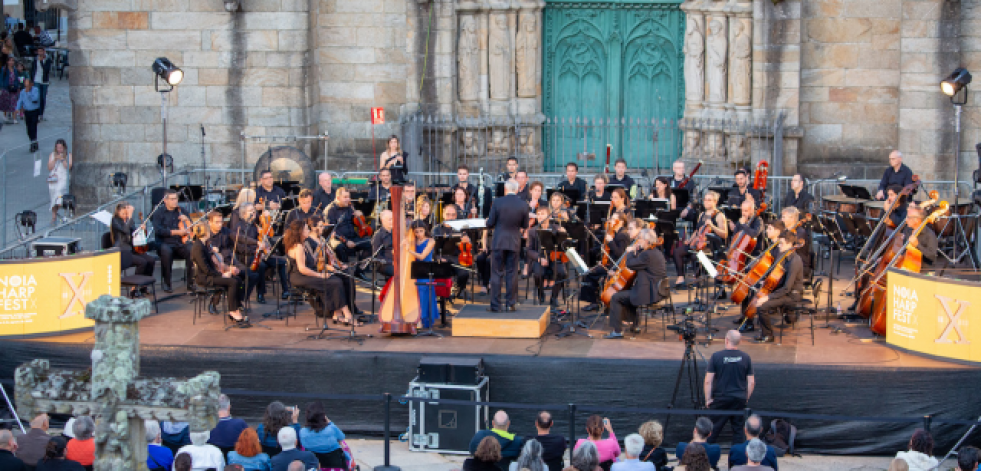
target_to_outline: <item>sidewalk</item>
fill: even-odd
[[[57,139],[66,139],[71,153],[72,149],[72,112],[68,89],[68,80],[53,77],[48,91],[44,122],[40,122],[38,128],[39,151],[33,154],[29,152],[30,144],[26,131],[26,126],[22,120],[17,124],[4,124],[0,130],[0,150],[6,152],[5,162],[0,162],[0,169],[6,168],[0,185],[4,186],[5,203],[0,209],[7,224],[6,243],[10,244],[17,239],[17,230],[13,222],[14,215],[27,209],[35,211],[38,217],[38,223],[36,228],[38,232],[50,226],[50,202],[47,183],[47,159]],[[34,160],[41,160],[41,170],[38,176],[34,175]]]

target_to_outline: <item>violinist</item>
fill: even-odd
[[[659,289],[661,280],[667,276],[666,269],[666,263],[662,253],[656,247],[658,238],[654,230],[647,228],[641,228],[642,222],[634,219],[629,226],[631,235],[636,235],[636,242],[625,249],[625,267],[636,271],[636,277],[630,289],[621,291],[613,295],[610,304],[610,324],[612,332],[605,336],[606,339],[623,339],[623,321],[633,322],[633,332],[639,332],[637,308],[657,302],[663,297]]]
[[[773,323],[775,318],[780,315],[780,308],[797,304],[802,298],[804,288],[803,284],[804,278],[802,259],[795,253],[789,254],[785,259],[781,256],[788,251],[794,251],[794,246],[797,241],[797,236],[789,230],[785,230],[779,235],[778,249],[774,254],[774,261],[783,259],[783,263],[785,274],[776,289],[768,295],[757,296],[755,299],[761,331],[760,336],[756,338],[757,343],[770,343],[774,342],[773,331]]]
[[[734,207],[740,206],[744,200],[748,197],[752,198],[757,208],[762,202],[762,196],[760,192],[753,188],[749,187],[749,174],[746,169],[740,168],[734,173],[735,183],[734,187],[737,191],[728,191],[728,205]]]
[[[537,226],[529,231],[527,256],[532,268],[538,295],[539,303],[544,304],[545,289],[551,289],[550,305],[554,309],[558,308],[558,294],[562,290],[567,274],[565,264],[561,259],[562,248],[560,244],[561,234],[566,234],[566,230],[550,218],[547,208],[539,208],[535,218],[539,221]],[[550,233],[554,246],[550,247],[543,246],[541,235],[542,231]]]
[[[178,195],[176,191],[169,189],[164,192],[164,207],[158,207],[151,218],[157,243],[158,251],[161,262],[162,286],[163,292],[172,293],[172,267],[175,256],[190,261],[191,251],[191,244],[183,242],[182,237],[191,237],[190,224],[190,219],[178,205]],[[193,290],[193,268],[187,276],[189,288]],[[181,229],[181,223],[187,226]]]
[[[356,306],[354,292],[352,285],[353,281],[345,273],[348,269],[348,265],[343,263],[336,259],[336,254],[326,251],[330,250],[324,235],[326,225],[321,216],[316,215],[304,220],[310,231],[309,237],[303,242],[308,250],[313,253],[317,264],[316,269],[333,274],[342,273],[337,275],[346,294],[347,304],[350,311],[357,315],[364,313]],[[341,321],[335,314],[334,321]]]
[[[197,225],[193,228],[194,240],[191,250],[191,260],[196,269],[196,281],[203,287],[216,287],[225,289],[227,297],[229,310],[228,317],[240,327],[250,327],[249,318],[241,314],[241,304],[243,297],[244,287],[238,277],[239,272],[237,268],[226,264],[220,259],[220,255],[210,246],[211,230],[207,225]]]
[[[582,179],[578,177],[578,165],[574,162],[568,162],[565,168],[566,179],[559,183],[556,187],[557,190],[574,190],[579,201],[585,199],[587,188],[586,182]]]
[[[921,265],[921,273],[926,273],[934,270],[936,261],[939,253],[937,236],[932,227],[928,224],[919,234],[917,238],[910,241],[910,246],[919,249],[922,254]],[[907,226],[903,231],[904,240],[908,240],[912,234],[923,222],[927,215],[926,209],[914,204],[910,204],[907,214]]]
[[[416,210],[414,213],[414,219],[417,220],[422,221],[426,226],[427,231],[431,231],[433,222],[432,203],[427,195],[420,195],[414,203],[414,207]]]
[[[310,230],[308,225],[300,221],[294,221],[287,228],[283,237],[283,241],[290,267],[290,282],[311,291],[317,294],[309,300],[317,317],[326,317],[331,315],[348,325],[355,321],[347,303],[348,294],[343,288],[343,283],[339,280],[340,276],[317,270],[317,262],[313,253],[309,252],[304,242],[309,238]]]
[[[454,264],[455,280],[452,297],[465,296],[467,286],[471,272],[461,265],[461,245],[470,245],[469,255],[473,257],[474,251],[472,241],[466,231],[456,232],[446,223],[457,219],[456,205],[448,205],[443,208],[443,223],[433,230],[433,236],[436,242],[436,259],[440,262]]]
[[[630,201],[626,191],[621,188],[613,190],[610,197],[610,214],[617,213],[628,214],[632,215],[632,210],[630,206]]]
[[[455,196],[457,189],[463,189],[467,197],[467,201],[475,201],[478,197],[478,187],[469,183],[469,168],[464,164],[460,164],[457,169],[457,174],[458,182],[451,187],[451,191],[453,191]],[[466,218],[465,214],[469,214],[469,210],[467,213],[458,213],[458,215],[461,219]]]
[[[509,156],[506,162],[506,171],[501,173],[498,178],[498,181],[505,182],[509,180],[514,179],[517,181],[518,170],[519,166],[517,158],[513,156]],[[521,189],[520,187],[520,181],[519,184],[519,194]]]
[[[800,173],[794,174],[790,183],[791,188],[784,200],[785,206],[791,206],[795,207],[802,213],[810,212],[812,203],[814,202],[814,197],[805,190],[806,181]]]
[[[388,205],[386,202],[390,199],[390,191],[393,185],[392,180],[392,171],[387,168],[383,168],[378,172],[379,181],[372,185],[369,191],[368,200],[375,202],[376,206],[378,204]],[[338,196],[335,193],[335,202]]]
[[[259,229],[256,223],[256,207],[250,203],[244,203],[236,210],[237,216],[228,231],[237,239],[236,250],[237,261],[240,265],[249,269],[247,274],[248,280],[245,299],[249,298],[254,288],[257,294],[256,303],[265,304],[266,285],[265,280],[266,271],[270,269],[278,270],[284,298],[288,298],[289,287],[285,261],[278,257],[268,256],[258,264],[257,270],[251,270],[251,264],[255,260],[257,249],[269,250],[272,244],[266,238],[259,242]]]
[[[600,249],[600,261],[602,258],[602,250],[607,249],[609,262],[614,265],[622,256],[632,240],[628,228],[631,222],[636,220],[629,213],[619,212],[613,212],[606,224],[607,228],[611,224],[620,228],[613,234],[605,230],[603,237],[604,242]],[[589,311],[597,310],[601,308],[598,297],[598,289],[601,285],[601,280],[608,274],[608,268],[600,265],[592,269],[584,278],[584,285],[582,291],[583,300],[592,302],[583,309]],[[638,221],[639,225],[644,224]]]
[[[286,197],[285,191],[281,188],[274,185],[273,173],[269,169],[260,173],[260,185],[256,188],[255,193],[256,198],[261,198],[265,203],[269,210],[278,210],[281,206],[282,199]]]
[[[235,202],[232,207],[232,211],[229,217],[229,227],[232,228],[238,224],[239,216],[239,209],[246,203],[255,205],[258,213],[262,209],[256,202],[256,198],[255,191],[249,188],[244,188],[238,192]]]
[[[227,268],[232,267],[234,268],[231,278],[237,279],[241,287],[243,293],[246,286],[246,267],[237,261],[234,256],[235,244],[234,238],[228,229],[224,227],[223,215],[217,211],[211,211],[206,216],[207,224],[210,234],[208,244],[213,251],[219,255],[222,262],[221,266],[218,266],[219,271],[225,272]],[[213,297],[209,305],[209,312],[216,314],[218,311],[218,305],[220,301],[220,296]]]
[[[756,330],[752,322],[745,322],[746,318],[746,312],[753,300],[752,296],[746,296],[741,303],[740,316],[732,322],[739,326],[739,332],[748,332]],[[766,225],[765,232],[765,240],[777,244],[781,233],[787,228],[782,221],[776,220],[771,223]],[[776,246],[771,254],[775,257],[777,257],[778,248]],[[753,263],[748,263],[746,269],[753,266]],[[759,242],[756,248],[760,248]],[[769,247],[769,243],[766,245]]]
[[[544,185],[541,181],[534,181],[529,187],[528,196],[525,200],[533,212],[537,210],[539,206],[543,207],[547,206],[547,202],[543,199]]]
[[[800,213],[797,208],[792,207],[785,207],[781,212],[781,219],[787,229],[796,228],[794,231],[797,238],[797,245],[796,252],[801,258],[804,270],[805,278],[807,278],[812,268],[810,257],[812,247],[810,234],[807,228],[800,224]]]
[[[286,217],[285,224],[288,225],[295,220],[305,221],[314,215],[319,213],[322,208],[318,209],[313,207],[313,192],[307,188],[300,191],[298,198],[298,207],[291,210]]]
[[[112,246],[120,248],[121,258],[121,269],[125,270],[132,266],[136,267],[135,274],[152,277],[157,258],[149,254],[139,254],[134,251],[133,242],[133,235],[136,229],[133,219],[133,206],[126,202],[119,202],[116,207],[111,222],[110,235]],[[145,286],[141,291],[146,291]]]
[[[458,187],[453,190],[453,204],[457,210],[458,217],[465,218],[473,218],[477,216],[477,210],[465,188]]]
[[[594,175],[594,185],[586,199],[591,202],[609,202],[611,197],[610,193],[606,188],[608,177],[606,174],[601,173]]]
[[[619,185],[626,191],[629,196],[635,184],[634,180],[628,175],[626,175],[627,164],[623,158],[618,158],[615,163],[614,169],[615,171],[614,175],[609,177],[609,180],[608,184],[613,185]]]
[[[392,237],[393,223],[393,214],[391,210],[384,210],[379,214],[380,226],[376,231],[372,239],[372,251],[376,260],[377,273],[383,277],[381,281],[386,282],[394,275],[393,254],[393,241]]]
[[[549,199],[549,203],[548,208],[550,217],[564,223],[570,219],[569,212],[565,207],[565,202],[566,198],[565,195],[559,192],[554,192]]]
[[[332,187],[332,175],[328,172],[324,172],[318,175],[318,187],[313,195],[313,206],[321,211],[329,205],[335,198],[334,190]]]
[[[368,238],[359,236],[353,221],[355,217],[364,215],[359,211],[354,209],[351,204],[351,194],[346,188],[338,188],[335,201],[326,211],[326,220],[328,224],[334,225],[333,237],[337,242],[335,252],[341,261],[350,260],[352,256],[359,260],[368,258],[371,243]],[[359,264],[355,272],[355,276],[367,280],[363,270]]]
[[[724,246],[724,242],[728,237],[728,228],[725,215],[717,209],[719,194],[713,191],[707,191],[703,197],[704,212],[698,218],[696,226],[696,233],[701,231],[707,226],[707,240],[713,256],[718,258]],[[687,289],[685,282],[685,257],[694,251],[682,245],[673,251],[673,258],[678,271],[678,276],[675,289]]]
[[[677,203],[674,195],[670,189],[670,183],[668,178],[662,176],[655,179],[652,189],[651,198],[654,199],[664,199],[669,200],[669,210],[672,211],[676,210]]]

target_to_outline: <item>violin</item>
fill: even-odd
[[[250,266],[251,271],[257,271],[263,255],[267,253],[267,249],[264,246],[264,241],[274,235],[270,213],[264,211],[258,218],[259,229],[257,238],[259,245],[257,248],[255,256]],[[263,201],[261,197],[258,204],[262,204]]]
[[[714,210],[705,213],[708,218],[705,224],[701,228],[694,232],[690,238],[685,243],[688,247],[697,251],[700,251],[705,249],[708,243],[707,236],[712,230],[713,225],[712,221],[719,212],[718,210]]]
[[[353,223],[356,229],[357,233],[359,237],[368,237],[373,235],[373,229],[367,222],[363,215],[353,217]]]
[[[460,249],[459,261],[460,265],[467,267],[471,267],[474,261],[473,256],[473,252],[472,243],[468,242],[461,242],[456,245]]]

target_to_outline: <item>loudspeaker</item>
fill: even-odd
[[[484,376],[484,368],[482,359],[477,358],[429,357],[423,357],[418,367],[418,382],[423,383],[434,383],[455,384],[472,386],[478,384]]]
[[[469,454],[469,443],[472,438],[489,420],[489,407],[480,405],[449,404],[423,401],[409,401],[410,424],[408,433],[410,450],[446,453]],[[443,399],[479,402],[490,402],[489,393],[489,379],[484,377],[475,385],[457,385],[424,383],[417,377],[409,385],[408,396],[423,399]]]

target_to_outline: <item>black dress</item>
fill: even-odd
[[[394,154],[385,159],[384,165],[400,156],[403,158],[402,164],[394,164],[389,168],[390,170],[393,183],[399,184],[405,181],[405,176],[408,172],[408,168],[407,164],[408,160],[408,155],[405,151],[400,154]]]
[[[291,255],[286,255],[289,259],[289,277],[292,286],[298,286],[317,293],[317,298],[311,300],[311,305],[319,316],[342,309],[347,303],[347,294],[344,290],[344,285],[337,274],[326,279],[302,274],[299,270],[296,261]],[[305,266],[310,269],[315,269],[316,261],[310,252],[304,249],[305,259]]]

